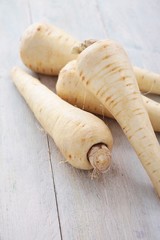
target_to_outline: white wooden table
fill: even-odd
[[[0,0],[0,7],[0,240],[126,240],[160,240],[160,201],[154,191],[151,183],[146,173],[142,167],[137,157],[117,123],[112,120],[105,119],[111,129],[114,138],[113,163],[110,171],[98,180],[90,180],[88,172],[73,169],[69,164],[62,163],[63,158],[52,140],[42,130],[28,107],[11,82],[10,73],[11,67],[15,65],[23,66],[19,57],[19,40],[22,33],[31,23],[41,21],[50,22],[62,28],[80,40],[91,38],[99,39],[108,37],[116,40],[123,44],[131,59],[132,63],[160,73],[160,0],[154,0],[93,0],[89,1],[83,0],[36,0]],[[43,83],[48,84],[54,90],[56,78],[39,76]],[[156,135],[160,141],[160,134]],[[156,99],[160,101],[159,95]]]

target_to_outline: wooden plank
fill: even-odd
[[[50,0],[46,0],[39,1],[33,0],[30,5],[31,9],[32,19],[33,22],[37,22],[41,21],[48,22],[52,23],[68,32],[80,40],[100,37],[100,38],[104,38],[105,34],[105,32],[103,28],[103,26],[100,20],[99,12],[96,11],[97,6],[95,0],[93,0],[91,4],[90,3],[86,3],[86,1],[80,0],[80,1],[70,0],[69,2],[62,0],[59,1],[55,0],[54,1]]]
[[[61,239],[58,219],[56,199],[54,192],[54,185],[51,167],[48,150],[48,144],[46,134],[42,132],[38,124],[24,101],[21,97],[11,81],[10,74],[10,69],[15,65],[20,63],[18,50],[19,46],[19,39],[22,32],[28,25],[30,21],[28,10],[28,1],[15,0],[10,2],[3,0],[0,3],[0,7],[2,14],[0,14],[0,32],[1,36],[0,41],[1,50],[0,67],[0,78],[1,82],[0,89],[0,240],[28,240]],[[23,12],[22,10],[23,3]]]
[[[110,171],[99,180],[92,181],[89,177],[87,172],[77,170],[68,165],[63,163],[64,160],[51,139],[49,142],[55,186],[57,197],[59,213],[63,239],[103,239],[159,239],[160,228],[159,201],[154,192],[151,184],[132,149],[116,123],[111,120],[107,120],[114,137],[113,163]],[[9,45],[11,40],[13,40],[12,51],[2,48],[2,52],[6,59],[0,59],[2,81],[0,92],[0,102],[1,110],[0,121],[2,128],[1,132],[0,145],[4,147],[1,152],[2,159],[1,164],[2,173],[0,177],[0,210],[1,214],[0,221],[0,239],[57,239],[61,238],[59,234],[54,234],[58,228],[57,217],[55,217],[55,200],[51,180],[51,171],[46,153],[48,149],[45,135],[40,131],[37,133],[36,125],[32,115],[24,102],[17,93],[14,87],[9,81],[8,70],[19,56],[14,54],[17,48],[14,42],[20,32],[27,24],[22,21],[15,20],[12,13],[11,21],[8,23],[6,18],[1,21],[1,32],[5,37],[1,39],[2,46]],[[93,37],[100,38],[106,36],[102,21],[101,14],[98,10],[104,6],[97,5],[95,1],[88,3],[85,1],[72,1],[70,5],[62,1],[51,1],[32,1],[30,4],[30,11],[33,21],[45,20],[54,22],[58,26],[62,27],[74,35],[81,39]],[[13,32],[8,30],[6,38],[5,30],[2,23],[9,24],[9,29],[14,29],[13,25],[19,26],[17,30]],[[4,12],[11,12],[11,8],[16,12],[20,2],[10,6],[10,11],[8,11],[8,7],[5,3]],[[41,81],[48,82],[52,88],[52,78],[41,77]],[[138,59],[139,50],[133,50],[134,59]],[[150,66],[149,56],[154,56],[152,51],[146,60]],[[115,9],[115,15],[118,14],[119,8]],[[24,12],[19,16],[24,20]],[[28,24],[31,22],[27,11],[28,20]],[[17,106],[18,112],[15,112],[14,106]],[[18,140],[13,142],[13,136]],[[17,122],[18,124],[18,129],[15,128]],[[112,1],[108,1],[112,7]],[[108,13],[104,18],[108,19]],[[12,147],[9,152],[8,146]],[[10,123],[12,118],[13,125]],[[20,122],[23,118],[23,124]],[[39,157],[37,160],[37,152]]]
[[[128,240],[142,239],[146,240],[155,239],[159,240],[160,228],[159,200],[154,191],[150,181],[133,150],[115,121],[105,119],[112,131],[114,139],[113,160],[112,166],[110,170],[98,180],[91,180],[88,172],[76,170],[66,163],[51,139],[49,141],[53,171],[57,196],[59,213],[63,239],[68,240],[73,240],[86,239],[91,240],[95,239],[102,240],[106,239],[119,240],[125,239]],[[131,12],[135,4],[130,1],[119,1],[114,0],[88,2],[84,0],[77,1],[73,0],[69,3],[63,0],[57,1],[48,0],[39,2],[32,1],[31,9],[33,21],[45,20],[63,28],[79,39],[111,37],[121,42],[129,52],[132,57],[133,63],[137,64],[141,62],[147,66],[152,68],[151,62],[154,56],[156,62],[159,57],[151,48],[148,54],[145,49],[151,44],[148,40],[144,50],[131,48],[132,43],[129,41],[134,37],[136,44],[142,48],[145,41],[146,35],[138,36],[139,32],[145,22],[144,18],[140,28],[135,33],[136,23],[132,34],[128,37],[126,31],[134,25],[130,12],[127,12],[131,3]],[[40,78],[42,82],[50,85],[51,89],[55,90],[52,77],[43,77],[41,74]],[[156,10],[151,24],[158,28],[158,15]],[[141,1],[141,6],[149,7],[150,0],[145,1]],[[112,20],[113,22],[108,31],[108,21]],[[140,11],[137,12],[138,18],[141,19],[142,15]],[[116,34],[117,30],[119,34],[117,39],[111,34]],[[119,7],[121,3],[123,7],[126,5],[126,9]],[[118,16],[123,16],[125,12],[125,18]],[[126,29],[120,26],[126,26]],[[148,58],[152,55],[152,59]],[[152,10],[156,8],[155,5]],[[157,70],[155,68],[150,70]]]

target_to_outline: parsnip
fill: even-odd
[[[84,50],[88,45],[92,44],[95,40],[84,41],[84,43],[81,43],[73,38],[73,37],[66,33],[62,30],[52,25],[48,24],[41,23],[37,23],[30,26],[26,30],[21,38],[20,51],[21,58],[24,64],[32,70],[36,72],[51,75],[58,75],[60,70],[70,61],[77,58],[80,52]],[[148,71],[140,68],[134,67],[134,71],[136,75],[138,82],[140,90],[147,93],[147,92],[160,94],[160,75]],[[75,51],[72,50],[75,49]]]
[[[159,103],[144,96],[142,96],[143,98],[143,102],[146,109],[148,113],[151,123],[153,127],[154,131],[160,132],[160,103]]]
[[[36,79],[26,73],[19,68],[14,68],[12,71],[12,75],[13,81],[19,91],[26,101],[33,112],[35,116],[47,133],[52,137],[63,155],[69,163],[73,166],[77,168],[88,170],[93,168],[97,171],[102,172],[106,170],[109,166],[111,162],[111,150],[113,142],[111,133],[105,123],[97,117],[91,114],[81,110],[75,107],[64,101],[42,84]]]
[[[37,23],[28,27],[24,33],[21,39],[20,50],[20,55],[22,60],[24,64],[32,70],[36,72],[43,73],[51,75],[57,75],[62,67],[71,60],[77,58],[78,54],[72,52],[72,48],[77,42],[76,40],[62,30],[52,25],[48,24],[41,23]]]
[[[120,125],[131,144],[135,150],[142,164],[146,170],[159,196],[160,196],[160,147],[155,135],[143,103],[131,64],[130,63],[127,55],[122,47],[115,42],[107,40],[99,41],[90,46],[79,55],[76,66],[78,75],[81,81],[88,90],[91,91],[94,96],[98,98],[101,103],[111,112]]]
[[[62,68],[59,74],[58,79],[56,86],[56,90],[58,95],[63,99],[71,104],[76,106],[82,109],[90,112],[108,117],[113,118],[112,114],[108,111],[100,101],[90,92],[83,85],[79,79],[76,70],[76,60],[74,60],[70,62],[63,68]],[[142,95],[144,105],[149,115],[150,120],[154,129],[154,131],[160,132],[160,103],[158,103]]]
[[[145,93],[149,93],[160,94],[160,74],[154,73],[147,70],[136,67],[134,67],[134,71],[136,76],[136,80],[137,79],[140,90]]]

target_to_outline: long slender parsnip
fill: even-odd
[[[78,75],[81,81],[84,85],[113,115],[120,125],[131,144],[135,150],[142,164],[146,170],[159,196],[160,196],[160,147],[155,135],[146,110],[143,104],[142,98],[135,77],[133,70],[126,53],[122,47],[116,42],[108,40],[103,40],[95,43],[84,50],[78,57],[76,66]]]
[[[77,58],[80,52],[87,46],[93,42],[91,41],[86,41],[82,44],[71,36],[53,25],[41,23],[37,23],[28,27],[24,33],[21,39],[20,52],[21,58],[24,64],[32,70],[36,72],[51,75],[58,75],[60,70],[70,61]],[[156,74],[140,68],[134,67],[134,71],[136,75],[138,82],[140,90],[147,92],[160,94],[160,75]],[[77,51],[72,51],[74,47]]]
[[[113,118],[112,114],[108,111],[100,101],[90,92],[83,85],[79,79],[76,70],[76,60],[74,60],[70,62],[63,68],[62,68],[59,74],[58,79],[56,86],[56,90],[58,95],[63,99],[71,104],[76,106],[82,109],[90,112],[108,117]],[[160,132],[160,103],[158,103],[142,95],[144,105],[147,111],[154,130],[155,131]]]
[[[75,167],[81,169],[88,170],[93,168],[97,171],[101,172],[105,171],[109,167],[111,160],[111,150],[113,141],[111,133],[106,124],[97,117],[93,115],[75,107],[64,101],[37,80],[20,69],[16,67],[12,71],[12,75],[13,81],[19,91],[24,98],[36,117],[44,129],[54,140],[63,155],[70,164]]]

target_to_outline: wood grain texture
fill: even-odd
[[[18,240],[22,239],[27,240],[61,239],[58,218],[52,173],[48,150],[47,136],[41,129],[24,101],[21,97],[11,81],[10,74],[10,69],[15,65],[20,63],[18,50],[20,34],[29,24],[28,5],[27,1],[14,0],[9,3],[1,0],[0,5],[1,12],[0,17],[0,50],[1,54],[0,63],[0,148],[0,240]],[[22,1],[23,3],[23,12],[22,9]]]
[[[160,209],[159,200],[155,193],[148,177],[141,165],[138,159],[118,125],[115,121],[105,119],[112,131],[114,139],[113,159],[113,163],[110,171],[99,180],[92,181],[89,176],[88,172],[81,171],[74,169],[66,163],[50,138],[51,158],[55,182],[62,233],[63,239],[72,240],[87,239],[91,240],[96,239],[102,240],[106,239],[117,240],[129,239],[133,240],[138,239],[159,239],[160,229],[160,216],[159,211]],[[139,10],[139,4],[151,13],[155,6],[151,1],[141,1],[141,4],[137,1],[130,6],[130,1],[103,1],[94,1],[90,2],[82,1],[73,1],[69,4],[62,0],[60,1],[47,1],[46,6],[42,8],[38,5],[39,11],[36,12],[37,3],[34,2],[31,7],[34,21],[42,19],[47,20],[71,33],[78,39],[100,38],[110,37],[122,43],[129,54],[132,62],[142,67],[146,67],[151,70],[158,72],[158,63],[159,55],[151,48],[147,50],[147,46],[156,44],[152,41],[158,34],[154,31],[155,37],[151,36],[146,45],[145,44],[147,33],[143,34],[143,29],[139,29],[139,21],[135,21],[137,14],[139,19],[142,19],[141,28],[144,24],[145,20]],[[52,78],[44,78],[41,74],[40,79],[52,88],[51,84]],[[150,31],[153,25],[157,24],[157,29],[159,23],[157,23],[158,13],[156,18],[155,15],[150,24]],[[152,10],[148,9],[151,2]],[[47,6],[51,7],[47,12]],[[135,47],[140,44],[141,48]],[[133,12],[132,16],[129,11]],[[135,13],[136,17],[132,18]],[[124,13],[126,17],[123,19]],[[159,133],[157,136],[160,139]],[[113,35],[117,33],[116,37]],[[157,69],[155,66],[156,61]]]
[[[112,131],[114,139],[113,162],[109,171],[99,179],[92,181],[88,172],[75,169],[66,163],[51,138],[46,136],[35,120],[32,114],[10,81],[9,70],[12,65],[21,64],[18,54],[18,40],[20,35],[29,24],[40,21],[50,22],[64,29],[79,39],[95,38],[99,39],[109,37],[122,43],[127,51],[133,64],[159,72],[160,53],[159,42],[159,11],[160,5],[158,0],[127,1],[107,0],[78,1],[74,0],[43,0],[39,1],[33,0],[15,0],[10,4],[4,0],[0,1],[0,9],[6,14],[0,15],[1,51],[4,58],[0,58],[0,73],[1,77],[0,96],[0,160],[0,167],[1,171],[0,178],[0,240],[38,239],[89,240],[134,240],[138,239],[149,240],[159,240],[160,232],[160,202],[154,191],[150,181],[133,150],[115,120],[104,119]],[[39,75],[35,75],[51,89],[55,91],[56,78]],[[160,139],[160,134],[156,136]],[[23,3],[23,12],[21,9]],[[160,100],[158,95],[157,100]]]

